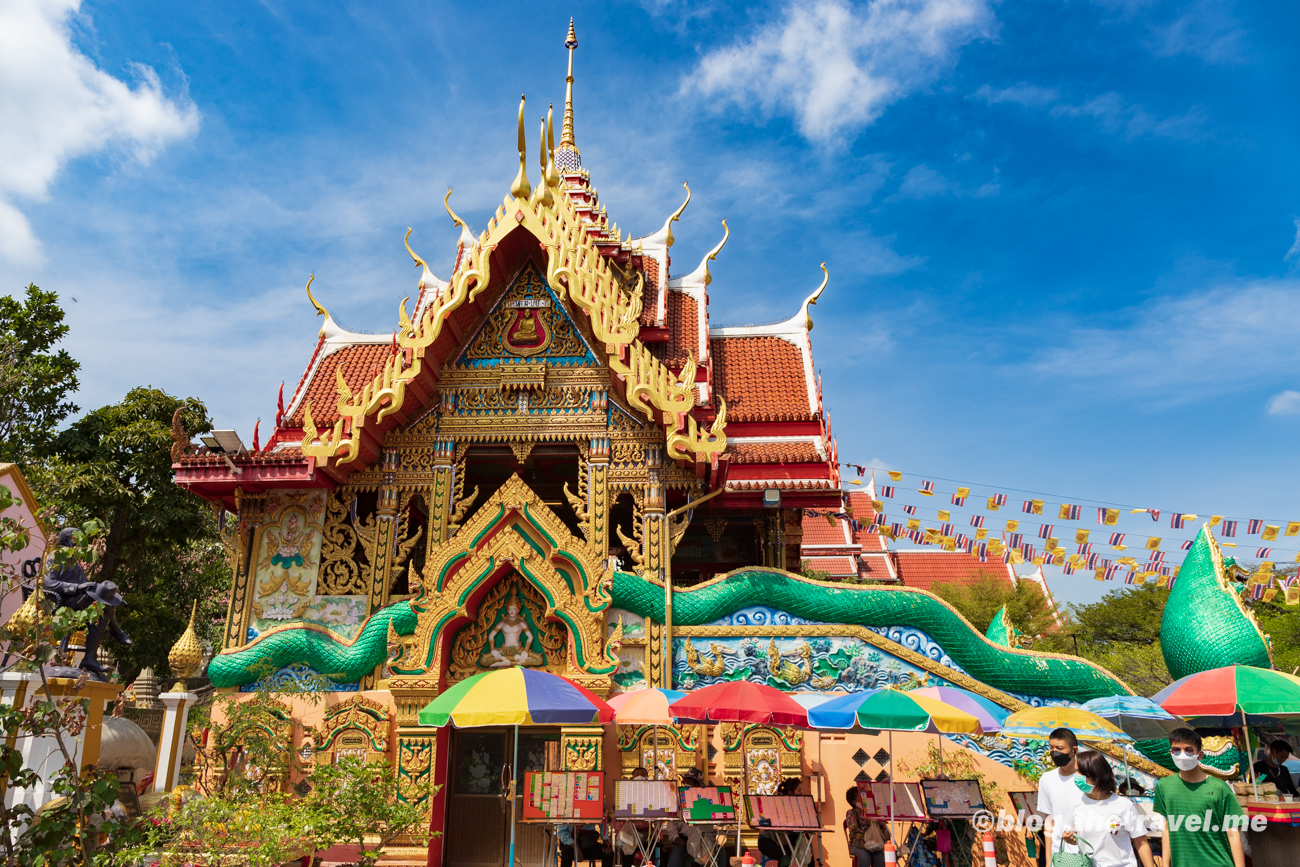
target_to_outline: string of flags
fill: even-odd
[[[906,520],[890,521],[883,500],[895,498],[904,473],[887,470],[890,483],[876,486],[873,468],[845,462],[859,477],[852,484],[862,484],[864,477],[871,475],[873,517],[867,525],[852,516],[852,511],[824,513],[830,522],[846,517],[855,529],[925,545],[938,545],[947,550],[961,550],[979,557],[982,563],[994,557],[1010,564],[1060,565],[1065,575],[1091,570],[1098,581],[1123,579],[1127,584],[1141,584],[1153,579],[1163,587],[1175,582],[1179,566],[1168,561],[1161,536],[1142,536],[1116,531],[1105,535],[1111,551],[1122,552],[1132,547],[1143,552],[1144,563],[1134,556],[1105,557],[1096,551],[1088,528],[1061,526],[1065,535],[1073,534],[1075,552],[1068,552],[1061,544],[1056,524],[1010,517],[999,536],[990,537],[989,515],[969,514],[969,531],[956,532],[952,509],[901,503]],[[1072,522],[1091,521],[1093,507],[1072,503],[1049,504],[1044,499],[1022,499],[1020,514]],[[1300,537],[1300,520],[1270,524],[1264,519],[1247,519],[1245,536],[1258,536],[1263,542],[1274,542],[1280,537]],[[1130,516],[1145,515],[1158,525],[1163,514],[1169,515],[1169,527],[1177,531],[1194,527],[1199,515],[1151,508],[1127,508]],[[1221,540],[1236,539],[1242,519],[1211,514],[1206,523],[1216,530],[1222,546],[1236,548],[1238,543]],[[1300,584],[1292,575],[1289,582],[1270,589],[1254,582],[1250,588],[1254,598],[1271,600],[1280,590],[1287,593],[1288,604],[1300,604]],[[1094,508],[1097,526],[1117,527],[1126,507],[1102,506]],[[1274,547],[1258,546],[1253,556],[1262,561],[1258,574],[1272,574]],[[1013,502],[1006,493],[992,493],[983,501],[985,510],[996,513]],[[960,485],[950,495],[950,504],[963,509],[971,495],[971,486]],[[933,499],[939,495],[933,480],[921,479],[916,494]],[[923,527],[917,512],[922,508],[937,515],[939,527]],[[1170,539],[1182,551],[1191,550],[1192,540]],[[1043,539],[1042,550],[1024,538],[1034,527],[1029,538]]]

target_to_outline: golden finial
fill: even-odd
[[[820,296],[828,284],[829,276],[825,263],[823,261],[821,268],[825,274],[822,282],[818,288],[806,299],[802,306],[802,312],[807,330],[811,331],[813,327],[813,322],[810,315],[809,307],[816,304]]]
[[[172,674],[179,679],[169,692],[186,692],[186,680],[196,675],[202,663],[203,648],[193,627],[197,609],[197,600],[194,601],[187,629],[169,651],[168,660]]]
[[[463,229],[467,229],[467,224],[450,208],[449,201],[453,189],[449,187],[444,200],[444,205],[447,212],[454,222],[457,225]]]
[[[511,193],[515,198],[527,200],[531,192],[531,186],[526,175],[526,142],[524,124],[525,96],[521,94],[521,99],[518,117],[518,148],[520,165],[518,174],[511,188]]]
[[[687,181],[682,184],[686,190],[686,199],[678,209],[670,215],[665,225],[667,231],[666,244],[669,248],[674,244],[675,240],[672,230],[672,223],[678,221],[689,203],[691,199],[691,192]]]
[[[564,114],[560,147],[570,147],[577,152],[573,128],[573,53],[578,45],[574,25],[573,18],[571,18],[565,45],[568,50],[568,71],[566,79],[566,94]]]
[[[540,167],[540,177],[534,200],[541,205],[548,207],[553,206],[554,200],[548,183],[547,172],[548,165],[547,154],[546,123],[544,118],[541,122],[539,159]]]
[[[721,222],[724,228],[724,237],[705,257],[702,263],[705,270],[704,282],[706,287],[711,284],[711,274],[708,267],[708,262],[715,259],[727,242],[729,238],[729,228],[724,218]]]
[[[409,237],[412,232],[412,228],[408,227],[407,233],[404,238],[404,243],[409,254],[413,258],[415,266],[424,266],[427,270],[427,265],[424,260],[415,253],[409,244]]]
[[[316,310],[318,315],[325,316],[327,320],[331,317],[326,309],[316,301],[309,288],[314,280],[314,274],[309,276],[309,279],[306,285],[306,292],[310,301]]]
[[[41,625],[42,613],[37,603],[43,592],[38,588],[34,590],[17,610],[12,615],[4,627],[21,636],[20,643],[32,643],[38,640],[38,630]],[[48,633],[48,628],[39,630],[43,633]]]
[[[545,181],[547,185],[558,189],[560,184],[560,176],[555,165],[554,154],[555,148],[553,124],[553,105],[548,105],[548,111],[546,120],[547,136],[546,140],[547,162]]]

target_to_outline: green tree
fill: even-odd
[[[25,301],[9,296],[0,297],[0,460],[25,464],[50,443],[59,424],[78,408],[66,398],[77,390],[79,363],[64,350],[53,348],[69,331],[55,293],[42,291],[36,285],[28,285]]]
[[[973,583],[940,582],[933,587],[933,592],[954,607],[982,634],[986,632],[996,612],[1005,605],[1010,622],[1031,640],[1056,628],[1058,613],[1036,582],[1018,579],[1013,586],[1000,574],[980,569]]]
[[[1300,672],[1300,606],[1286,606],[1285,596],[1275,580],[1270,587],[1278,591],[1270,601],[1255,600],[1249,590],[1242,588],[1242,601],[1254,615],[1262,631],[1269,636],[1272,645],[1274,665],[1277,669],[1292,673]],[[1297,566],[1288,566],[1271,570],[1275,578],[1285,580],[1296,574]],[[1258,573],[1259,565],[1253,564],[1240,564],[1247,574]]]
[[[122,626],[136,640],[133,647],[106,644],[122,666],[124,679],[131,679],[144,666],[165,673],[168,650],[185,628],[193,600],[200,602],[196,626],[201,638],[212,639],[224,610],[230,572],[210,507],[197,497],[174,484],[171,457],[173,413],[180,409],[181,424],[192,434],[212,429],[203,404],[195,398],[177,399],[158,389],[142,387],[131,390],[122,402],[91,411],[60,433],[50,446],[51,455],[31,474],[41,502],[54,512],[51,523],[60,526],[95,518],[107,528],[94,578],[117,582],[127,603],[118,613]]]
[[[1097,602],[1069,607],[1064,627],[1034,648],[1048,651],[1076,654],[1109,670],[1140,695],[1152,695],[1173,681],[1165,664],[1159,638],[1162,614],[1170,592],[1153,584],[1114,588]]]

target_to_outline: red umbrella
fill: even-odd
[[[677,722],[697,723],[737,722],[808,727],[808,711],[786,693],[772,687],[747,681],[736,681],[716,684],[696,691],[668,706]]]

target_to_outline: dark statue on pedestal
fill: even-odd
[[[56,607],[70,608],[75,611],[84,611],[97,601],[106,606],[103,616],[87,629],[83,658],[79,667],[100,680],[108,673],[98,662],[96,656],[105,628],[116,642],[124,646],[131,646],[134,642],[121,628],[116,619],[115,609],[124,603],[116,584],[110,581],[97,582],[89,580],[79,562],[70,562],[58,567],[51,566],[43,580],[43,588],[46,598]],[[68,527],[60,531],[57,541],[58,547],[72,547],[75,543],[75,531]],[[61,651],[67,653],[68,637],[62,641]]]

